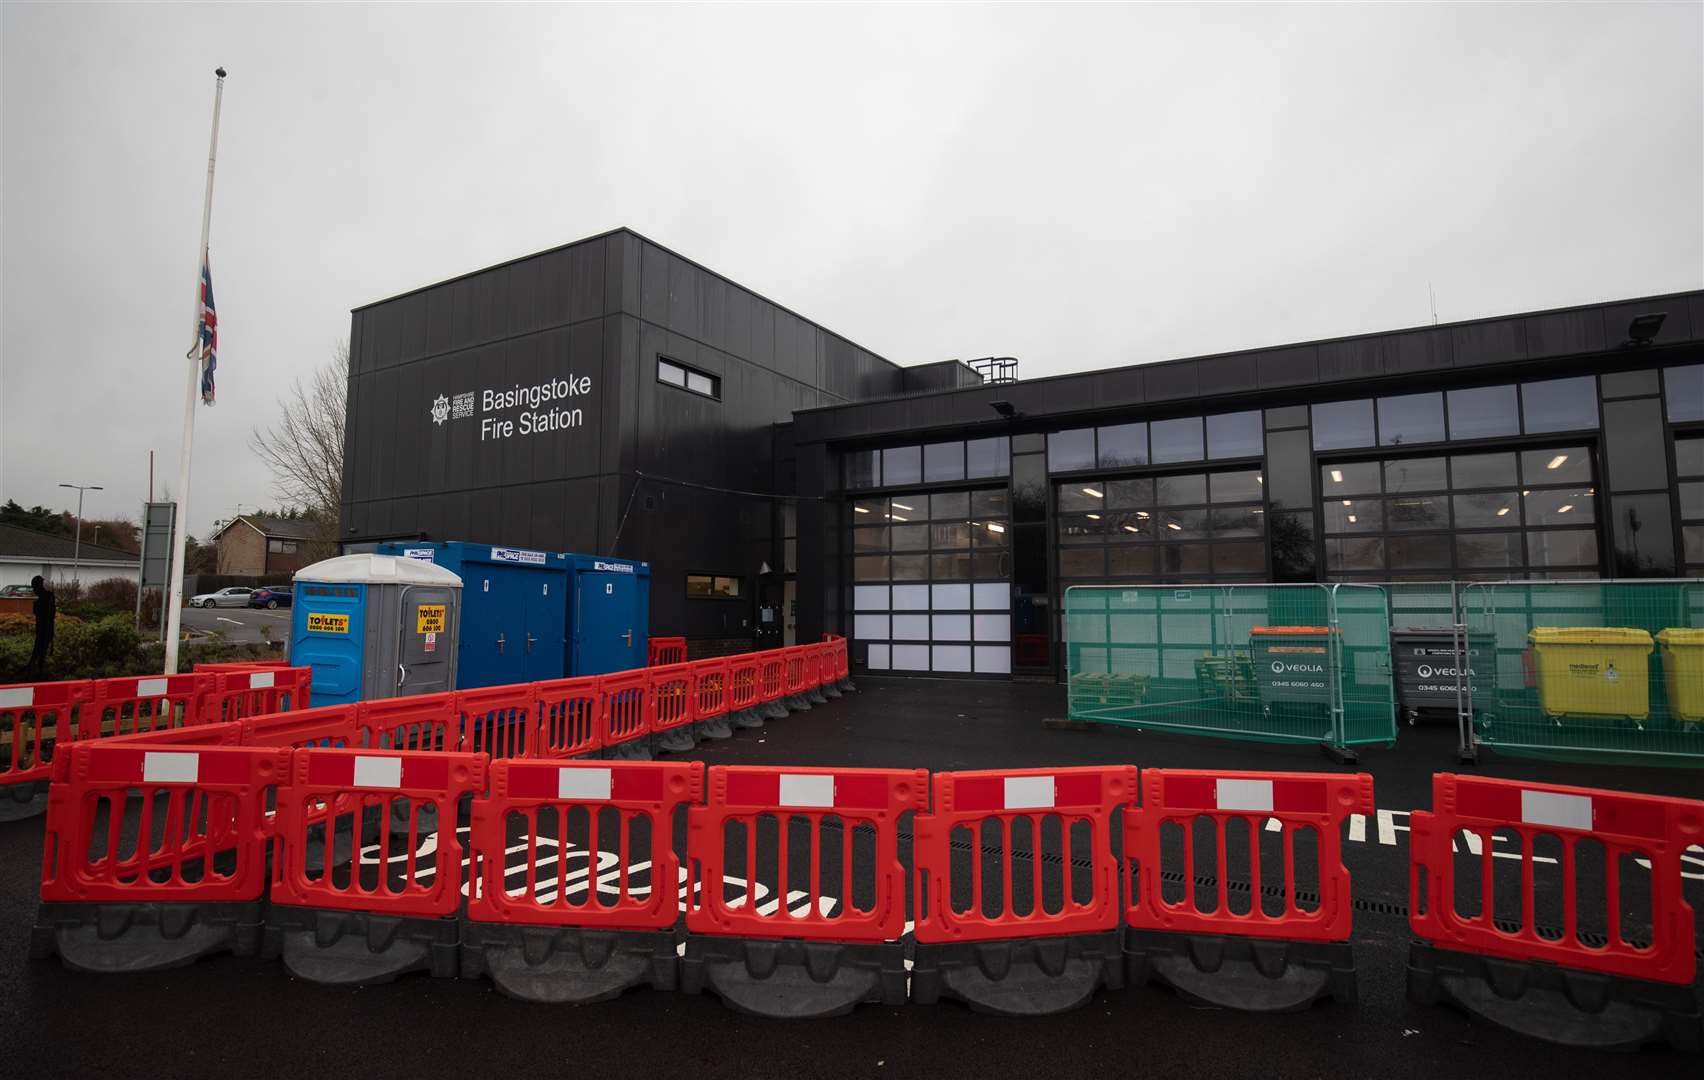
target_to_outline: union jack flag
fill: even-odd
[[[205,253],[200,285],[201,295],[201,316],[198,345],[202,361],[201,394],[204,403],[210,405],[215,402],[215,381],[217,334],[217,319],[211,282],[210,263]]]

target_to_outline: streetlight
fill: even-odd
[[[80,585],[80,542],[84,493],[88,490],[105,490],[101,485],[81,485],[65,483],[60,483],[59,487],[76,489],[79,493],[76,520],[76,533],[74,539],[73,580]]]

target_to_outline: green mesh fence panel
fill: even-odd
[[[1456,591],[1461,586],[1447,582],[1391,583],[1382,585],[1389,598],[1392,629],[1447,629],[1458,621],[1456,609]]]
[[[1459,588],[1462,616],[1470,634],[1494,649],[1493,670],[1474,672],[1472,736],[1478,744],[1508,751],[1574,758],[1674,764],[1685,759],[1704,765],[1704,628],[1704,582],[1582,582],[1465,584]]]
[[[1388,631],[1390,614],[1384,589],[1365,585],[1076,586],[1066,591],[1064,614],[1069,686],[1069,714],[1073,719],[1264,741],[1322,743],[1337,747],[1394,741],[1395,733]]]

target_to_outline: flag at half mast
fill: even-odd
[[[204,404],[212,405],[215,401],[215,381],[217,334],[217,319],[211,282],[210,262],[205,250],[200,285],[201,292],[199,339],[192,352],[199,347],[201,364],[201,396]]]

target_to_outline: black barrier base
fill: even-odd
[[[792,694],[781,699],[782,707],[791,712],[797,712],[810,711],[813,705],[803,694]]]
[[[835,682],[824,682],[818,689],[818,693],[828,699],[838,699],[842,697],[842,692],[839,687]]]
[[[838,682],[838,688],[844,692],[856,692],[857,689],[853,681],[850,677],[843,677]]]
[[[648,985],[661,991],[677,988],[677,951],[672,931],[616,931],[464,922],[460,971],[464,978],[490,977],[500,992],[517,999],[554,1004],[583,1004],[611,1000],[630,988]]]
[[[1335,763],[1342,765],[1352,765],[1358,763],[1359,758],[1358,753],[1355,749],[1346,747],[1338,747],[1329,743],[1320,743],[1320,749],[1323,755]]]
[[[187,965],[202,957],[227,951],[243,957],[258,954],[263,918],[263,904],[259,901],[204,903],[40,903],[30,942],[31,959],[45,959],[57,954],[67,969],[96,973],[132,973],[164,970]]]
[[[683,726],[656,733],[653,737],[653,752],[690,753],[695,749],[696,745],[692,729],[694,725],[683,725]]]
[[[783,720],[789,715],[789,708],[784,699],[775,699],[775,700],[763,703],[759,708],[759,713],[763,719],[774,720]]]
[[[1349,943],[1302,942],[1204,934],[1189,934],[1126,928],[1123,945],[1128,982],[1135,987],[1152,979],[1170,986],[1186,998],[1224,1007],[1256,1012],[1283,1012],[1304,1010],[1325,996],[1344,1004],[1356,1003],[1357,989],[1353,954]]]
[[[357,912],[273,904],[268,910],[261,954],[268,959],[280,957],[291,974],[313,982],[336,985],[385,983],[404,973],[422,970],[442,979],[456,976],[460,923],[455,919],[389,917]]]
[[[730,723],[730,718],[728,714],[722,714],[706,720],[701,721],[694,725],[694,736],[699,740],[724,740],[732,737],[733,733]]]
[[[688,934],[680,971],[680,989],[693,995],[710,989],[728,1006],[742,1012],[773,1018],[808,1019],[844,1015],[860,1004],[904,1005],[908,993],[902,943],[844,943],[719,937]]]
[[[758,705],[737,711],[729,716],[730,727],[735,730],[754,730],[763,728],[768,708],[768,705]]]
[[[1680,1051],[1697,1053],[1704,1049],[1704,1023],[1694,987],[1637,980],[1567,968],[1547,963],[1503,959],[1464,953],[1415,941],[1411,946],[1407,971],[1408,997],[1420,1004],[1450,1003],[1505,1028],[1562,1046],[1636,1050],[1651,1042],[1665,1041]]]
[[[605,748],[604,757],[611,760],[628,760],[647,761],[653,758],[650,742],[650,736],[642,736],[637,738],[627,740]]]
[[[814,706],[823,706],[828,704],[828,699],[825,695],[822,688],[819,686],[808,691],[802,696],[807,702]]]
[[[916,944],[910,998],[918,1004],[934,1004],[943,997],[961,1000],[977,1011],[1009,1016],[1048,1015],[1064,1012],[1087,1003],[1101,987],[1118,990],[1125,981],[1117,930],[1104,933],[984,942]]]
[[[0,785],[0,823],[26,819],[44,813],[48,805],[49,780],[40,780]]]

